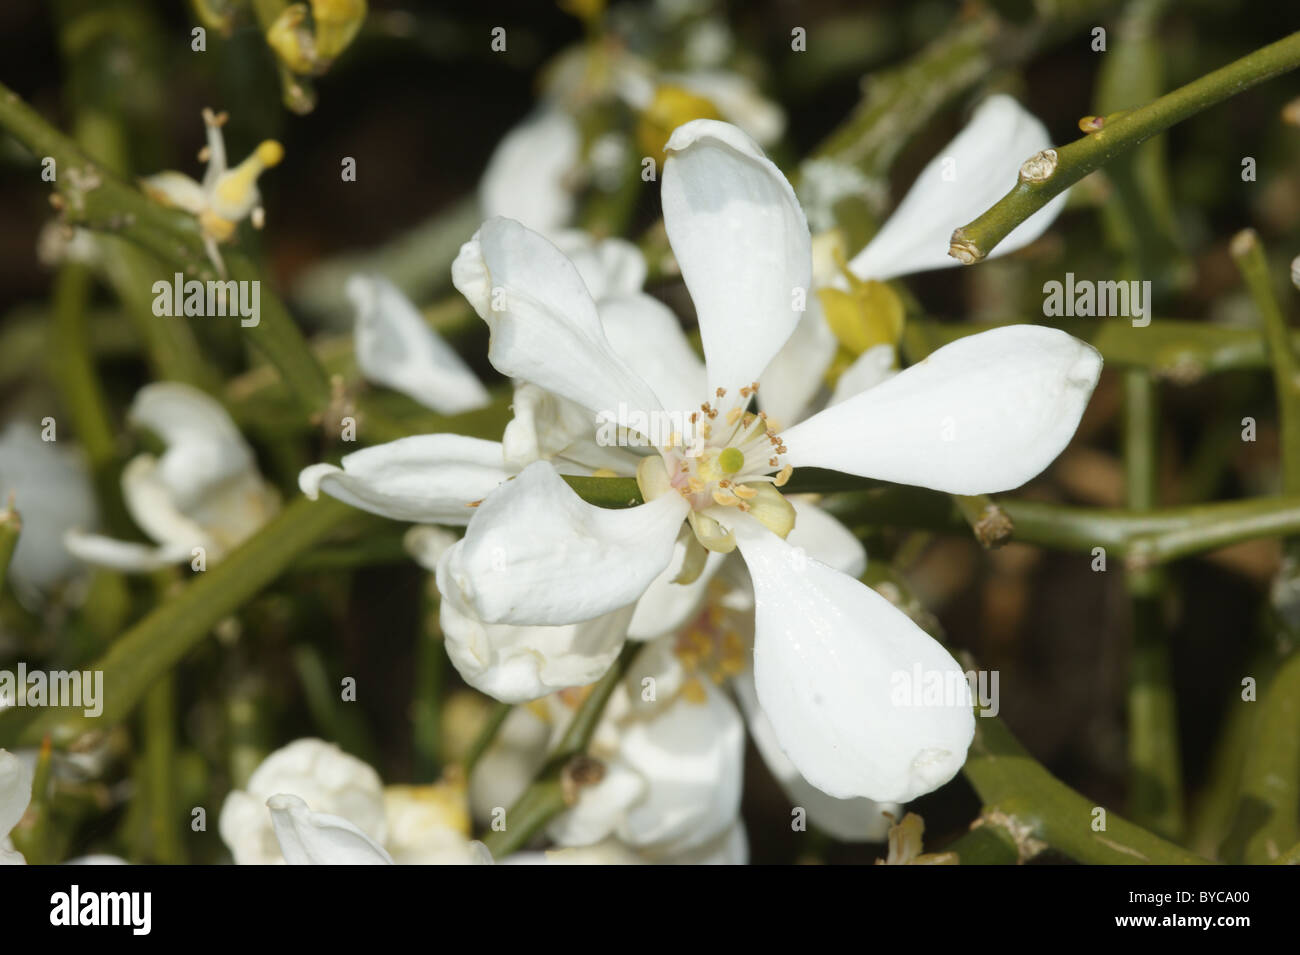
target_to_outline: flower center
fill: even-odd
[[[751,515],[784,538],[793,525],[793,509],[777,489],[785,485],[794,469],[782,461],[786,450],[774,422],[764,413],[747,410],[759,384],[740,388],[738,397],[726,411],[707,401],[688,416],[685,435],[674,434],[668,446],[661,448],[662,472],[647,460],[637,474],[647,500],[673,489],[691,505],[690,523],[704,547],[725,552],[735,548],[734,537],[719,525],[719,519],[726,520],[725,509],[732,508]],[[727,398],[726,388],[718,388],[713,398],[720,407]]]

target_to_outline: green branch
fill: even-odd
[[[506,813],[504,829],[490,831],[482,838],[494,857],[500,860],[523,847],[556,816],[570,806],[574,790],[587,782],[580,777],[591,765],[584,755],[612,693],[643,646],[641,642],[629,640],[611,668],[593,687],[576,711],[560,742],[534,780]]]
[[[174,598],[167,600],[114,642],[106,654],[87,669],[103,671],[103,712],[98,718],[85,716],[81,708],[10,709],[0,714],[0,746],[33,745],[48,732],[57,744],[66,744],[86,732],[114,725],[124,719],[151,688],[222,619],[232,613],[279,576],[297,556],[306,552],[336,527],[355,516],[353,509],[330,498],[312,503],[301,497],[223,560],[187,583]]]
[[[1204,864],[1208,861],[1161,838],[1111,812],[1098,813],[1099,806],[1052,776],[1043,766],[1034,760],[998,718],[976,717],[976,734],[963,771],[985,804],[1007,830],[1015,834],[1015,843],[1025,848],[1034,839],[1063,852],[1079,862],[1098,864]]]
[[[1013,189],[980,217],[954,231],[949,255],[968,265],[984,259],[1009,233],[1054,198],[1087,175],[1173,125],[1258,84],[1300,66],[1300,31],[1200,78],[1140,108],[1107,118],[1101,129],[1058,149],[1049,149],[1027,158]]]

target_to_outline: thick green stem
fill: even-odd
[[[1179,840],[1183,829],[1183,791],[1178,729],[1164,615],[1165,576],[1161,567],[1130,567],[1125,574],[1130,598],[1133,640],[1128,693],[1130,790],[1128,807],[1136,822],[1166,837]],[[1159,407],[1157,386],[1146,371],[1136,368],[1125,373],[1124,452],[1129,508],[1142,514],[1152,511],[1157,504]]]
[[[185,861],[180,834],[181,816],[179,812],[174,785],[176,760],[174,681],[170,674],[162,674],[145,695],[143,709],[144,737],[144,787],[147,792],[150,858],[159,864],[179,864]]]
[[[494,829],[482,838],[496,860],[502,859],[526,845],[552,819],[567,808],[572,791],[582,781],[566,776],[582,758],[598,725],[610,696],[643,646],[639,641],[628,641],[610,670],[597,682],[577,709],[561,740],[536,778],[506,813],[502,830]]]
[[[1276,861],[1300,836],[1300,731],[1300,653],[1293,653],[1262,693],[1251,734],[1242,769],[1241,784],[1232,828],[1225,840],[1223,855],[1227,862],[1263,863]]]
[[[1058,149],[1045,151],[1023,166],[1018,181],[1009,193],[975,220],[955,230],[949,254],[968,265],[984,259],[1012,230],[1076,182],[1155,135],[1204,110],[1269,79],[1300,66],[1300,31],[1200,78],[1140,108],[1108,118],[1101,129]]]
[[[1080,862],[1100,864],[1205,864],[1205,860],[1108,811],[1066,786],[1032,758],[998,718],[976,717],[976,735],[963,771],[986,806],[995,807],[1002,826],[1017,834],[1016,842],[1023,847],[1036,840],[1059,850]]]
[[[49,733],[57,744],[65,744],[88,731],[118,723],[126,717],[156,681],[164,675],[223,618],[233,612],[280,575],[296,557],[310,549],[336,527],[354,516],[353,509],[330,498],[312,503],[301,497],[226,558],[185,585],[174,598],[164,602],[117,640],[108,652],[88,669],[103,671],[103,712],[98,718],[85,716],[80,708],[12,709],[0,714],[0,745],[33,744]]]

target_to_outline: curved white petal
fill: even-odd
[[[632,607],[621,608],[587,621],[560,626],[527,626],[483,623],[460,598],[455,588],[448,588],[440,605],[440,624],[444,634],[447,654],[468,685],[498,700],[511,703],[527,702],[568,687],[584,686],[598,680],[615,660],[625,640]]]
[[[866,798],[839,799],[822,792],[806,780],[782,750],[770,722],[758,702],[752,670],[733,677],[732,686],[746,719],[750,735],[764,761],[793,806],[805,809],[812,824],[838,839],[849,842],[881,842],[887,838],[890,820],[885,813],[898,817],[900,806],[895,803],[878,803]]]
[[[162,463],[149,454],[141,454],[129,461],[123,470],[121,484],[125,505],[133,520],[149,537],[163,545],[167,550],[188,555],[194,547],[203,547],[205,551],[218,549],[206,529],[198,522],[182,511],[176,495],[164,477]]]
[[[475,512],[471,504],[489,495],[509,475],[502,462],[501,444],[457,434],[416,435],[353,452],[341,458],[342,468],[328,464],[311,465],[299,474],[299,487],[313,501],[323,492],[360,509],[397,520],[458,525],[467,524]]]
[[[653,580],[637,603],[627,634],[634,639],[647,640],[677,630],[700,608],[711,581],[725,559],[725,555],[714,552],[709,553],[702,571],[695,580],[687,584],[674,583],[675,578],[680,574],[687,551],[687,543],[680,539],[674,546],[673,556],[667,567]]]
[[[71,529],[92,529],[97,521],[97,510],[89,472],[80,453],[61,442],[44,442],[36,429],[20,422],[12,422],[0,436],[0,507],[6,507],[11,499],[22,520],[22,529],[6,575],[20,598],[37,607],[41,594],[74,572],[78,568],[65,549],[63,538]]]
[[[312,811],[302,799],[292,794],[275,794],[267,800],[275,833],[286,862],[291,865],[392,865],[394,861],[381,846],[356,826],[342,817]]]
[[[96,534],[89,534],[73,530],[65,533],[64,542],[68,552],[77,559],[91,565],[131,573],[146,573],[190,560],[193,549],[171,545],[156,547],[136,542],[124,541]]]
[[[955,775],[963,764],[975,728],[970,692],[960,667],[948,652],[883,597],[857,581],[805,556],[755,522],[737,522],[734,532],[753,579],[756,603],[755,634],[755,677],[757,697],[783,750],[808,781],[830,796],[904,802],[940,787]],[[924,686],[937,681],[948,694],[933,700],[900,697],[899,687],[916,673]]]
[[[811,294],[811,242],[805,217],[786,178],[750,138],[733,125],[710,120],[694,120],[677,128],[667,142],[661,194],[666,231],[696,309],[708,370],[709,393],[720,386],[733,390],[756,381],[769,362],[790,337]]]
[[[598,238],[579,230],[567,230],[552,237],[554,244],[573,263],[590,295],[599,304],[604,298],[640,293],[647,274],[647,267],[643,254],[633,243],[618,237]]]
[[[565,113],[557,109],[547,109],[524,121],[513,129],[501,140],[489,161],[479,186],[479,196],[485,218],[504,216],[517,220],[540,232],[548,233],[562,228],[572,218],[574,205],[573,191],[568,181],[580,158],[581,139],[577,124]]]
[[[139,178],[139,182],[143,191],[156,201],[198,215],[208,206],[208,196],[201,184],[192,178],[180,172],[169,170]]]
[[[985,212],[1015,186],[1022,163],[1052,144],[1045,126],[1011,97],[1001,94],[989,97],[976,110],[967,126],[924,168],[900,204],[871,242],[849,262],[849,269],[860,278],[886,280],[906,274],[960,264],[947,254],[952,232]],[[990,253],[990,258],[1017,250],[1042,235],[1063,209],[1068,191],[1055,198],[1018,227]]]
[[[396,390],[440,414],[451,415],[482,407],[489,403],[489,395],[480,381],[459,356],[424,320],[416,308],[394,284],[380,276],[353,275],[347,280],[346,290],[355,307],[354,341],[358,366],[367,380]]]
[[[6,750],[0,748],[0,838],[6,836],[18,823],[25,813],[31,799],[33,780],[33,770],[25,760]]]
[[[382,844],[388,835],[381,780],[371,767],[332,744],[312,737],[294,741],[270,754],[251,775],[244,790],[231,791],[222,807],[219,819],[219,833],[238,864],[274,864],[283,860],[266,801],[276,794],[292,794],[320,812],[344,818]]]
[[[484,223],[474,237],[463,246],[452,266],[453,283],[490,327],[489,360],[501,374],[532,383],[575,402],[594,413],[617,409],[620,403],[646,412],[658,408],[652,391],[619,358],[605,337],[595,304],[574,265],[547,239],[510,219],[494,218]]]
[[[707,681],[702,681],[707,698],[700,704],[680,696],[672,705],[649,719],[634,722],[625,728],[619,746],[619,758],[649,783],[645,796],[630,809],[617,832],[620,839],[632,846],[679,852],[706,844],[730,829],[738,817],[743,778],[744,732],[741,716],[726,695]]]
[[[595,415],[583,406],[529,383],[516,383],[511,408],[514,415],[503,431],[502,450],[506,466],[517,471],[538,460],[553,460],[566,472],[586,473],[602,467],[623,476],[634,476],[639,458],[629,449],[618,447],[616,441],[604,439]]]
[[[1070,442],[1101,371],[1102,359],[1097,350],[1059,330],[1018,324],[995,329],[955,340],[882,384],[823,411],[783,433],[789,464],[829,468],[857,475],[967,495],[997,492],[1018,487],[1044,470]]]
[[[844,525],[810,500],[793,494],[787,498],[796,511],[795,525],[785,539],[791,546],[802,549],[806,555],[850,577],[859,578],[866,571],[867,555],[862,544]]]
[[[429,524],[418,524],[410,528],[403,536],[403,547],[422,568],[432,573],[436,571],[437,565],[443,554],[459,539],[457,535],[441,526]]]
[[[643,292],[604,299],[599,304],[599,313],[606,336],[616,352],[653,391],[666,410],[686,412],[695,410],[707,396],[705,367],[691,347],[675,314],[662,302]],[[688,433],[683,423],[682,434]]]
[[[603,776],[600,781],[579,789],[578,799],[572,808],[557,816],[547,828],[548,835],[559,845],[567,847],[589,846],[602,841],[615,831],[632,805],[645,796],[648,782],[637,772],[617,760],[605,762]]]
[[[886,381],[896,373],[893,369],[895,350],[890,344],[881,344],[872,347],[858,357],[840,376],[835,385],[828,405],[838,404]]]
[[[537,625],[561,625],[590,619],[635,602],[670,561],[674,542],[689,505],[674,493],[640,506],[618,510],[595,507],[577,496],[548,462],[535,462],[484,501],[469,524],[465,537],[448,551],[439,566],[438,586],[445,598],[450,594],[486,622]]]
[[[132,425],[152,431],[166,443],[167,449],[158,461],[157,475],[170,491],[176,508],[183,512],[201,503],[213,487],[240,473],[256,468],[252,451],[225,409],[214,399],[199,389],[177,382],[159,382],[144,386],[136,395],[128,415]]]
[[[803,418],[822,385],[824,372],[829,367],[837,349],[837,341],[824,317],[819,300],[813,295],[806,310],[788,341],[772,359],[760,377],[759,400],[763,410],[784,426],[792,425]]]

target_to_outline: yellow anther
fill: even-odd
[[[712,498],[714,502],[722,506],[736,506],[742,503],[740,499],[734,494],[729,491],[719,488],[715,488],[712,493]]]
[[[727,414],[725,419],[728,425],[734,425],[740,418],[743,412],[740,407],[733,407]]]
[[[793,466],[787,465],[779,471],[774,480],[775,486],[779,488],[784,486],[789,480],[793,472]]]
[[[751,500],[756,496],[757,492],[751,487],[744,485],[737,485],[732,489],[736,496],[744,500]]]

